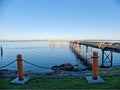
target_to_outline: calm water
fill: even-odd
[[[64,43],[63,48],[59,42],[54,49],[52,48],[50,48],[50,42],[48,41],[37,41],[35,42],[0,42],[1,45],[2,43],[4,53],[2,58],[0,58],[0,66],[6,65],[8,63],[16,59],[16,55],[18,54],[22,54],[24,60],[26,60],[34,64],[42,66],[50,67],[54,65],[58,65],[66,63],[70,63],[74,64],[78,63],[76,61],[76,59],[69,48],[69,43]],[[23,62],[25,72],[27,70],[33,70],[35,72],[39,72],[50,71],[50,69],[45,69],[32,66]],[[13,63],[13,64],[3,69],[8,69],[17,70],[16,63]]]
[[[3,51],[4,53],[2,58],[0,58],[0,67],[3,66],[16,59],[16,55],[18,54],[22,54],[24,60],[26,60],[34,64],[42,66],[50,67],[54,65],[58,65],[66,63],[70,63],[74,65],[76,64],[80,64],[78,65],[83,68],[86,67],[79,62],[81,61],[76,60],[76,58],[72,52],[71,51],[69,47],[69,43],[65,42],[64,42],[62,47],[60,43],[57,43],[55,48],[54,49],[50,47],[50,42],[48,41],[39,41],[23,42],[2,42],[1,40],[0,45],[4,46],[3,47]],[[35,72],[41,72],[52,71],[49,69],[47,69],[35,67],[23,62],[24,71],[31,70]],[[120,65],[120,54],[114,53],[113,61],[113,65]],[[16,62],[12,64],[11,65],[4,68],[3,69],[17,70]],[[99,52],[99,56],[101,56],[101,51],[102,50],[96,49],[92,49],[95,51],[97,50]],[[101,57],[99,59],[99,66],[101,63]]]

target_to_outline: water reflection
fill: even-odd
[[[61,48],[62,49],[63,48],[64,50],[65,46],[65,43],[60,41],[61,42],[51,41],[50,44],[50,48],[54,49],[57,48]]]

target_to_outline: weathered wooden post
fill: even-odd
[[[111,63],[110,61],[111,64],[111,68],[112,66],[113,56],[113,52],[111,50],[110,54],[111,52]]]
[[[18,54],[17,57],[17,64],[18,72],[18,76],[19,80],[24,80],[24,77],[22,65],[22,55]]]
[[[88,62],[88,46],[86,44],[86,59]]]
[[[55,41],[51,41],[50,46],[51,48],[55,48]]]
[[[1,44],[1,57],[3,57],[3,49]]]
[[[92,79],[96,80],[97,78],[98,80],[98,52],[93,52],[93,59],[92,72]]]

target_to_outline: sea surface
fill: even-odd
[[[8,64],[13,61],[16,60],[16,56],[17,54],[21,54],[22,55],[22,59],[27,61],[31,63],[39,66],[48,67],[48,68],[42,68],[28,64],[23,61],[23,67],[24,71],[33,70],[31,71],[38,72],[42,72],[51,71],[51,69],[48,69],[51,67],[55,65],[59,65],[67,63],[71,63],[73,65],[77,65],[82,68],[83,68],[87,67],[83,65],[80,61],[81,60],[76,59],[75,55],[72,52],[69,46],[69,43],[67,42],[58,42],[56,43],[54,48],[52,47],[51,46],[51,42],[49,41],[0,41],[0,45],[2,45],[3,51],[3,55],[4,56],[0,57],[0,67],[1,67]],[[113,66],[120,65],[120,54],[118,53],[113,53]],[[4,68],[0,68],[1,69],[17,70],[17,62],[15,62],[10,65]],[[97,49],[93,48],[93,51],[98,51],[99,53],[99,67],[101,64],[101,53],[102,53],[100,49]]]

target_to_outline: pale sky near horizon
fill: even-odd
[[[119,39],[120,41],[120,1],[118,0],[0,0],[0,41],[1,39],[14,40],[22,40],[39,39],[114,39]]]

